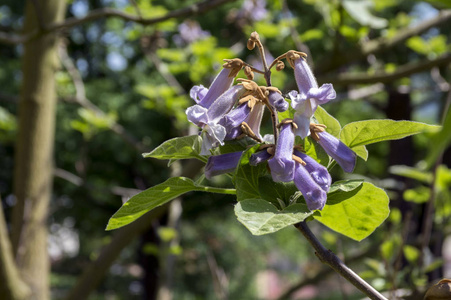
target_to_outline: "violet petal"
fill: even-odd
[[[325,192],[329,191],[332,181],[332,179],[326,167],[320,164],[313,158],[299,151],[294,150],[294,154],[302,159],[306,164],[304,167],[309,173],[312,178]]]
[[[306,168],[300,164],[296,163],[294,179],[294,182],[296,186],[301,192],[303,195],[309,210],[322,210],[327,200],[327,194],[314,180],[310,175]]]
[[[275,155],[268,162],[271,172],[272,177],[275,182],[288,182],[293,180],[294,172],[294,162],[292,158],[293,149],[294,143],[294,134],[292,130],[292,125],[289,123],[287,123],[282,125],[282,126],[275,150]]]
[[[323,148],[329,156],[330,156],[341,166],[344,171],[349,172],[353,172],[356,162],[356,153],[353,151],[342,142],[335,137],[325,131],[317,133],[320,138],[318,142]]]
[[[214,176],[231,172],[233,172],[237,167],[243,152],[241,151],[239,152],[235,152],[218,155],[209,157],[205,169],[205,178],[210,179]]]

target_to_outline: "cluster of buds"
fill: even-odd
[[[356,154],[338,139],[328,133],[324,125],[312,123],[311,119],[318,106],[335,98],[336,94],[332,84],[323,84],[320,88],[305,59],[307,54],[291,50],[277,58],[268,69],[264,60],[265,71],[256,70],[239,59],[226,60],[222,70],[208,89],[202,86],[194,86],[189,95],[198,103],[188,108],[186,112],[189,121],[202,128],[203,141],[201,155],[210,155],[210,149],[224,144],[224,141],[236,139],[248,136],[261,144],[259,150],[250,157],[250,165],[254,166],[267,161],[274,182],[293,182],[303,195],[309,210],[322,209],[326,202],[328,192],[332,182],[331,176],[326,168],[304,153],[299,145],[295,145],[295,136],[305,138],[310,135],[346,172],[352,172],[355,166]],[[259,86],[253,80],[253,71],[265,74],[265,78],[269,78],[271,68],[275,65],[277,70],[282,70],[285,66],[281,59],[285,59],[293,69],[299,91],[291,91],[288,95],[291,100],[291,105],[295,112],[293,119],[286,119],[277,124],[277,113],[288,110],[289,104],[276,87],[272,87],[267,79],[268,86]],[[208,179],[217,175],[232,172],[236,169],[242,155],[242,151],[208,157],[205,174]],[[266,135],[264,139],[260,136],[260,126],[265,107],[271,112],[274,134]],[[261,51],[263,47],[257,33],[253,32],[248,41],[247,47],[252,50],[256,45]],[[232,85],[235,77],[243,67],[248,79],[238,79],[236,85]]]

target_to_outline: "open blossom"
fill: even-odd
[[[316,110],[318,105],[326,103],[336,97],[336,93],[332,85],[332,84],[327,83],[319,87],[315,78],[307,62],[300,54],[290,50],[287,54],[287,59],[291,66],[293,67],[296,81],[299,91],[291,91],[288,95],[292,102],[292,106],[296,111],[293,119],[298,126],[298,128],[295,133],[303,138],[309,135],[309,130],[310,120]]]
[[[295,138],[292,127],[292,123],[287,122],[285,123],[282,122],[280,133],[275,149],[274,157],[268,160],[268,162],[271,172],[272,177],[275,182],[288,182],[293,180],[295,163],[292,158],[294,142],[294,138]]]
[[[187,117],[189,121],[203,129],[203,141],[201,151],[201,155],[207,155],[212,147],[216,147],[223,144],[224,139],[226,135],[226,128],[222,125],[218,123],[224,115],[231,110],[234,105],[244,91],[244,87],[240,85],[235,85],[216,99],[212,105],[207,109],[199,104],[189,107],[186,111]]]

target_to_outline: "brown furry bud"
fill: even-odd
[[[249,50],[253,50],[254,49],[256,44],[255,43],[253,40],[249,39],[248,39],[247,43],[247,47]]]
[[[278,61],[276,65],[276,70],[279,71],[283,70],[285,68],[285,64],[281,61]]]
[[[249,80],[253,80],[254,78],[254,74],[249,66],[247,66],[244,68],[244,72],[246,76]]]

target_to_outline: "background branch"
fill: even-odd
[[[120,10],[109,8],[104,8],[93,10],[89,14],[82,18],[69,18],[61,22],[50,24],[46,26],[41,30],[36,30],[25,36],[0,32],[0,43],[13,45],[15,44],[24,43],[37,36],[43,34],[64,30],[90,22],[105,18],[118,18],[147,26],[162,22],[172,18],[184,18],[195,15],[204,13],[226,3],[235,1],[237,0],[207,0],[202,2],[191,5],[190,6],[172,11],[161,17],[149,18],[142,18],[138,14],[138,16],[126,13]]]
[[[361,59],[370,54],[376,54],[388,50],[414,36],[419,35],[434,27],[448,24],[451,19],[451,10],[442,10],[434,19],[427,20],[412,28],[405,28],[393,37],[388,39],[383,37],[363,43],[361,47],[329,58],[327,57],[315,66],[315,70],[317,74],[326,73],[339,67]]]
[[[431,69],[438,66],[443,66],[451,63],[451,53],[447,53],[433,60],[427,60],[403,65],[396,68],[396,71],[390,73],[384,72],[378,72],[374,74],[358,73],[344,73],[336,75],[318,77],[318,82],[328,82],[337,85],[366,84],[381,82],[382,83],[388,83],[400,78]]]

